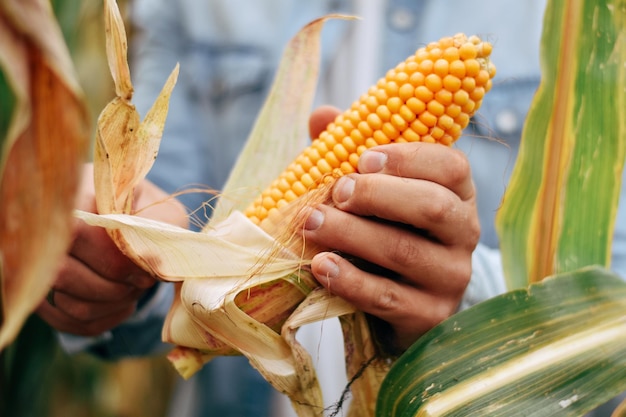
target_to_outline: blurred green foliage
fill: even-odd
[[[2,155],[11,117],[12,112],[15,102],[15,97],[3,72],[0,69],[0,155]],[[0,306],[1,308],[1,299],[0,301]],[[2,310],[0,309],[0,315]]]

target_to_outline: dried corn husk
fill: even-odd
[[[80,165],[86,156],[89,140],[87,110],[67,48],[49,3],[42,0],[4,0],[0,4],[0,69],[15,99],[12,114],[0,116],[4,120],[0,125],[9,125],[5,135],[2,139],[0,198],[0,310],[0,350],[15,338],[26,318],[43,299],[55,276],[60,262],[70,243],[71,215],[80,175]]]
[[[154,115],[140,124],[131,103],[132,87],[126,65],[126,43],[121,20],[112,0],[105,2],[107,16],[108,54],[118,97],[106,107],[99,120],[96,147],[96,187],[99,215],[78,211],[77,216],[90,224],[105,227],[122,250],[138,264],[162,280],[175,282],[176,296],[163,329],[163,339],[178,346],[168,355],[182,376],[188,377],[197,371],[205,362],[218,355],[243,354],[276,389],[288,395],[300,416],[319,415],[323,407],[322,395],[310,356],[295,339],[296,330],[303,324],[355,312],[351,306],[322,289],[307,271],[312,252],[303,252],[303,244],[286,225],[294,225],[287,216],[271,234],[252,223],[241,212],[303,147],[307,133],[307,123],[316,84],[319,61],[319,35],[326,18],[315,21],[305,27],[292,41],[287,48],[271,93],[259,117],[244,151],[233,170],[210,223],[199,233],[130,215],[133,188],[148,171],[156,154],[175,74],[167,82],[161,97],[153,107]],[[289,210],[291,216],[298,213],[296,207]],[[152,132],[152,136],[140,135],[141,131]]]

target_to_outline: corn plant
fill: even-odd
[[[370,366],[353,384],[352,416],[387,415],[466,415],[499,412],[504,416],[532,410],[540,415],[578,415],[626,388],[621,373],[606,371],[610,363],[624,370],[624,283],[596,265],[607,266],[624,153],[621,141],[625,128],[619,109],[624,108],[624,4],[618,0],[581,0],[568,2],[553,0],[547,9],[543,46],[543,81],[527,122],[519,161],[498,222],[504,261],[511,292],[457,314],[424,336],[396,362],[388,374],[385,366]],[[322,159],[332,169],[304,172],[297,178],[301,186],[282,190],[279,161],[291,162],[302,147],[319,65],[318,37],[326,18],[308,24],[287,47],[273,87],[206,229],[196,233],[140,218],[130,211],[134,186],[144,178],[158,152],[159,142],[179,68],[174,68],[154,106],[141,122],[132,104],[132,84],[126,60],[126,34],[114,0],[104,1],[107,30],[107,53],[117,97],[106,106],[97,122],[94,163],[98,214],[76,212],[76,218],[107,229],[112,239],[138,264],[163,280],[175,282],[176,299],[164,326],[164,339],[177,345],[169,357],[183,377],[189,376],[216,355],[244,354],[277,389],[289,395],[299,416],[319,415],[323,403],[309,355],[294,339],[300,325],[340,315],[346,336],[348,375],[354,375],[375,352],[364,315],[320,288],[306,272],[309,255],[293,235],[300,200],[286,195],[307,196],[305,183],[329,179],[351,170],[333,171],[335,161],[342,168],[341,149]],[[64,228],[54,246],[35,247],[30,234],[12,236],[9,231],[24,191],[13,191],[12,169],[28,166],[28,156],[6,162],[9,155],[19,149],[15,127],[46,128],[46,119],[29,119],[27,112],[14,111],[23,123],[0,120],[3,131],[3,197],[0,206],[3,298],[0,349],[10,342],[29,313],[43,297],[53,276],[51,268],[67,247],[71,199],[56,210]],[[440,111],[438,99],[421,109],[415,101],[380,101],[389,80],[383,80],[360,103],[338,118],[319,142],[303,154],[296,170],[301,170],[328,140],[342,142],[343,121],[359,116],[380,131],[373,144],[404,135],[408,117],[420,121],[427,129],[412,123],[403,139],[454,141],[489,87],[494,71],[486,59],[491,46],[470,37],[468,50],[458,49],[457,54],[478,62],[476,83],[483,91],[467,92],[473,107],[455,102],[465,114],[463,123],[453,117],[430,119]],[[57,174],[72,179],[62,191],[71,197],[75,191],[76,168],[85,137],[83,104],[66,55],[58,40],[46,43],[34,24],[47,19],[44,12],[21,24],[31,28],[35,55],[44,51],[43,69],[60,77],[59,89],[74,107],[63,107],[78,138],[71,157],[62,157],[70,171]],[[24,100],[10,54],[0,56],[7,78],[0,87],[13,90],[10,106],[21,110]],[[437,81],[455,89],[450,60],[438,80],[422,78],[422,87]],[[36,11],[45,11],[45,3],[32,0],[22,3]],[[248,218],[240,213],[260,194],[260,204],[249,210]],[[25,9],[7,7],[1,16],[20,21],[11,11]],[[395,73],[422,64],[415,57]],[[584,209],[591,201],[595,210],[592,223]],[[45,177],[41,189],[62,184]],[[53,236],[60,231],[40,228],[37,233]],[[38,287],[29,297],[22,295],[29,284]],[[277,196],[282,192],[275,209],[266,198]],[[596,67],[603,75],[600,83],[591,75]],[[278,176],[276,188],[260,192]],[[53,101],[35,95],[35,105]],[[33,260],[29,250],[47,254]],[[554,278],[523,288],[555,273]],[[589,26],[597,36],[584,35]],[[602,392],[588,388],[594,384],[601,386]],[[547,240],[538,232],[550,230]],[[49,143],[35,144],[50,151]],[[590,252],[587,242],[598,242]],[[590,91],[603,92],[593,99]],[[601,119],[599,126],[586,121]],[[421,99],[414,84],[413,96]],[[274,317],[277,305],[284,309]],[[10,40],[9,30],[0,33]]]
[[[623,112],[626,107],[626,6],[623,1],[587,0],[568,1],[554,0],[549,3],[545,13],[541,48],[542,80],[526,120],[518,160],[497,219],[506,278],[510,292],[455,315],[419,340],[393,367],[382,386],[376,416],[443,415],[450,416],[491,415],[575,416],[581,415],[626,390],[626,286],[622,278],[608,271],[626,144],[626,123]]]

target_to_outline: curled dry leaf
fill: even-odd
[[[104,0],[104,7],[107,56],[117,95],[104,109],[98,118],[94,154],[94,182],[98,212],[102,214],[117,213],[132,214],[133,192],[134,187],[145,178],[157,156],[169,106],[169,99],[177,80],[179,69],[178,65],[174,68],[157,99],[143,121],[131,101],[133,90],[127,59],[127,40],[123,21],[115,0]],[[149,271],[151,265],[132,255],[130,245],[119,231],[109,229],[108,233],[117,246],[140,266]]]
[[[179,69],[177,64],[166,82],[159,96],[142,122],[135,107],[131,102],[133,88],[127,61],[127,41],[122,17],[114,0],[105,0],[104,5],[107,56],[117,95],[105,108],[98,118],[94,156],[94,176],[98,212],[103,214],[116,213],[132,213],[133,188],[148,174],[157,155],[169,106],[169,99],[176,82]]]
[[[163,339],[178,345],[169,356],[183,376],[190,376],[215,355],[244,354],[269,382],[298,402],[307,404],[300,415],[308,415],[324,405],[313,367],[307,369],[297,362],[308,355],[293,338],[288,343],[281,334],[280,328],[298,305],[319,284],[307,273],[301,273],[308,263],[279,245],[276,240],[246,218],[238,209],[249,204],[259,191],[278,175],[280,167],[287,164],[303,146],[307,135],[307,123],[315,90],[319,60],[319,35],[325,19],[320,19],[306,26],[289,45],[269,99],[228,182],[214,218],[201,234],[131,216],[132,190],[149,170],[157,152],[169,99],[177,71],[172,74],[152,110],[141,124],[131,102],[132,88],[126,62],[126,44],[123,26],[114,1],[106,0],[108,56],[118,95],[103,111],[98,122],[95,167],[96,195],[100,215],[80,212],[76,215],[91,224],[105,227],[119,247],[139,265],[162,279],[175,282],[176,297],[163,329]],[[286,108],[293,112],[290,124],[284,124]],[[315,321],[330,317],[327,309],[318,317],[309,319]],[[301,72],[303,67],[315,70]]]
[[[41,0],[7,0],[0,3],[0,67],[16,99],[7,135],[2,142],[2,174],[0,186],[0,233],[2,320],[0,331],[0,350],[15,338],[26,318],[42,300],[51,284],[61,259],[70,243],[71,215],[80,175],[80,165],[86,156],[89,136],[87,111],[64,40],[48,2]]]
[[[296,342],[295,335],[299,323],[312,322],[354,312],[352,306],[327,294],[307,271],[310,253],[303,255],[303,243],[280,227],[268,233],[252,222],[241,212],[279,173],[303,147],[308,131],[308,120],[315,91],[319,61],[319,36],[324,23],[330,16],[314,21],[301,30],[288,45],[270,94],[244,149],[233,170],[211,220],[201,234],[131,216],[133,188],[147,173],[157,152],[169,99],[177,72],[176,68],[145,121],[140,124],[132,102],[132,87],[126,61],[126,43],[122,23],[113,0],[107,0],[104,7],[107,18],[108,56],[118,95],[103,112],[98,123],[95,166],[97,202],[100,215],[78,212],[78,216],[90,224],[106,228],[120,249],[138,264],[161,279],[174,282],[176,295],[163,329],[163,339],[178,346],[168,356],[182,376],[189,377],[216,355],[243,354],[276,389],[288,395],[300,416],[315,416],[323,407],[322,395],[309,354]],[[350,334],[362,338],[349,344],[361,347],[371,339],[354,332]],[[282,244],[284,235],[289,245]]]

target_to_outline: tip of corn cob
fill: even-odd
[[[420,48],[411,56],[391,70],[330,124],[289,166],[243,213],[258,225],[274,211],[279,210],[321,184],[331,181],[341,175],[356,172],[359,157],[366,149],[382,144],[419,141],[450,145],[458,139],[472,116],[481,107],[483,96],[491,89],[496,70],[489,58],[492,50],[492,45],[476,36],[468,36],[460,33],[450,37],[445,37]]]

